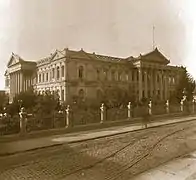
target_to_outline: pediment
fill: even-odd
[[[9,67],[16,64],[21,62],[22,61],[23,61],[19,56],[14,54],[13,52],[8,62],[7,67]]]
[[[155,50],[149,53],[144,55],[140,55],[140,56],[139,58],[144,61],[149,62],[157,63],[160,64],[164,64],[166,65],[170,63],[170,61],[156,48]]]
[[[65,57],[65,52],[63,51],[59,51],[57,49],[53,55],[52,54],[51,61],[54,61]]]

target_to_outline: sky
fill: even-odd
[[[195,0],[81,0],[0,0],[0,89],[4,89],[4,73],[8,62],[12,52],[16,53],[26,60],[37,60],[46,56],[58,49],[68,48],[75,50],[83,49],[88,52],[95,52],[100,54],[117,56],[122,57],[135,56],[152,51],[153,43],[153,26],[155,27],[154,34],[155,44],[159,49],[171,62],[171,64],[187,66],[190,73],[196,78],[196,53],[195,49],[196,45],[196,21]]]

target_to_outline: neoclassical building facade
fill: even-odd
[[[9,60],[5,74],[6,82],[6,88],[10,95],[10,102],[19,93],[33,86],[35,90],[41,93],[47,90],[59,92],[60,101],[70,101],[73,97],[78,96],[85,98],[95,99],[100,98],[109,88],[120,88],[136,97],[139,101],[143,98],[154,98],[162,100],[166,100],[171,96],[174,91],[176,86],[179,82],[181,71],[182,73],[182,68],[175,66],[171,66],[169,61],[156,47],[152,52],[142,55],[141,54],[137,57],[120,58],[96,54],[97,53],[87,53],[82,49],[79,51],[75,51],[67,49],[57,50],[45,58],[35,61],[30,61],[22,59],[21,57],[13,53],[12,54]]]

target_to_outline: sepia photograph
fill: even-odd
[[[0,180],[196,180],[196,17],[196,0],[0,0]]]

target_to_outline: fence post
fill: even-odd
[[[180,105],[180,111],[183,112],[184,110],[184,102],[185,101],[181,100]]]
[[[192,112],[194,115],[195,109],[195,99],[193,99],[192,102]]]
[[[150,99],[148,106],[148,114],[151,115],[152,115],[152,101]]]
[[[67,105],[66,112],[66,128],[69,128],[70,126],[69,118],[70,112],[70,107],[71,106]]]
[[[169,100],[167,100],[166,103],[166,112],[168,115],[169,111]]]
[[[100,108],[101,112],[101,119],[100,123],[102,124],[104,120],[104,114],[105,108],[104,107],[104,103],[102,103]]]
[[[20,110],[19,114],[20,120],[20,133],[21,135],[25,135],[26,133],[27,128],[26,130],[27,122],[27,114],[24,107],[23,106]]]
[[[131,110],[132,106],[130,101],[127,106],[128,110],[128,118],[131,118]]]

